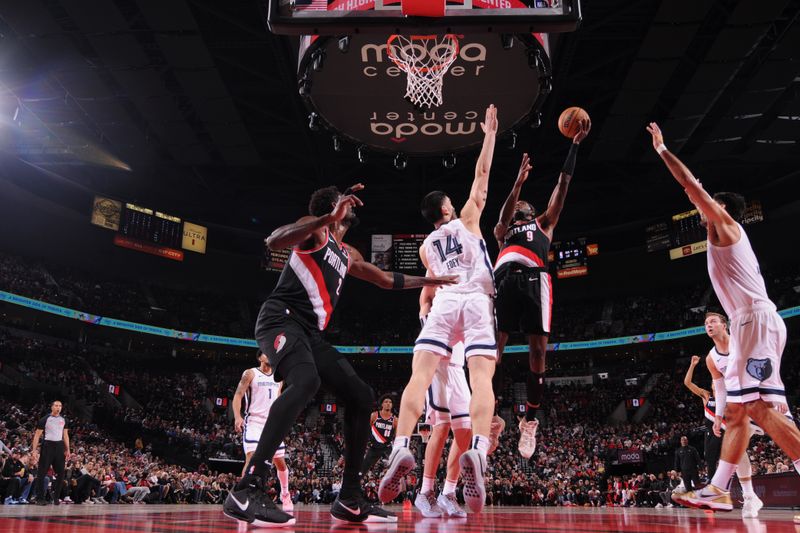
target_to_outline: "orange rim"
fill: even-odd
[[[445,34],[443,39],[449,39],[453,44],[452,48],[453,60],[446,61],[447,65],[443,64],[439,64],[429,67],[411,67],[408,62],[404,62],[395,56],[394,51],[393,41],[401,37],[399,34],[392,34],[387,41],[387,55],[400,69],[406,72],[422,73],[423,74],[432,71],[438,71],[450,65],[455,59],[459,53],[460,47],[458,36],[454,34]],[[407,38],[412,45],[414,40],[427,41],[438,39],[438,35],[411,35]]]

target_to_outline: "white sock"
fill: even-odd
[[[409,437],[401,437],[397,436],[394,440],[392,449],[394,450],[400,448],[407,448],[409,447],[410,439]]]
[[[488,437],[482,435],[474,434],[472,440],[471,449],[475,449],[479,451],[485,458],[490,447],[490,441]]]
[[[729,490],[730,482],[737,467],[735,464],[720,460],[716,471],[711,482],[711,484],[720,489],[725,491]]]
[[[755,496],[754,490],[753,488],[752,479],[744,480],[739,479],[742,490],[744,496]]]
[[[457,479],[456,481],[452,481],[448,479],[446,479],[443,490],[443,494],[447,495],[450,494],[455,493],[457,485]]]
[[[284,470],[278,470],[277,473],[281,488],[281,496],[285,495],[289,493],[289,473],[288,468]]]
[[[434,487],[435,479],[434,477],[423,476],[421,491],[421,493],[428,493],[432,491]]]
[[[799,475],[800,473],[800,458],[798,459],[793,461],[793,464]]]

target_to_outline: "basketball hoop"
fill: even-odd
[[[407,73],[407,84],[405,97],[416,107],[420,109],[425,109],[441,105],[443,101],[442,94],[443,78],[459,54],[459,40],[456,34],[446,34],[440,37],[436,35],[418,35],[404,36],[396,34],[390,36],[387,42],[387,53],[389,58],[402,70]]]

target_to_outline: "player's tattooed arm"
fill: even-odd
[[[354,277],[368,282],[385,289],[407,289],[420,288],[426,286],[437,286],[453,284],[457,282],[457,276],[425,277],[407,275],[395,272],[387,272],[366,261],[357,249],[349,245],[346,245],[351,257],[351,261],[350,268],[348,273]]]
[[[501,210],[498,222],[494,229],[494,234],[499,246],[502,246],[507,231],[512,221],[514,215],[516,204],[519,200],[521,189],[528,177],[529,173],[532,168],[528,154],[524,152],[518,174],[514,184]]]
[[[232,402],[232,408],[235,419],[235,429],[237,432],[241,432],[243,427],[243,419],[241,415],[241,405],[242,399],[249,387],[254,377],[254,373],[251,369],[247,369],[243,374],[237,386]]]
[[[322,230],[329,225],[342,221],[353,207],[363,207],[363,202],[353,194],[340,196],[331,213],[319,217],[313,216],[306,216],[301,218],[297,222],[279,227],[266,239],[265,243],[270,250],[279,250],[300,245],[303,250],[316,248],[324,244],[325,234]]]
[[[693,377],[694,371],[700,360],[700,356],[692,356],[690,365],[684,378],[684,385],[694,394],[701,398],[704,404],[709,400],[710,392],[698,386],[693,383]]]

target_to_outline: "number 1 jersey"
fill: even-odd
[[[426,256],[429,271],[435,276],[458,275],[458,283],[441,287],[438,292],[463,294],[468,293],[481,293],[494,296],[495,292],[493,271],[483,239],[469,231],[459,218],[441,226],[430,234],[424,241],[421,248]]]

